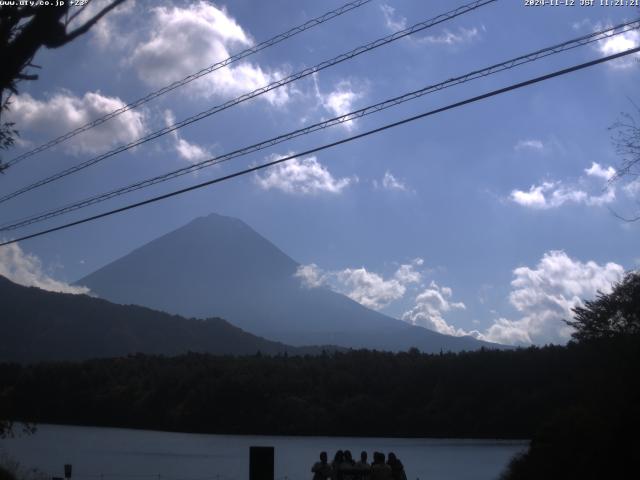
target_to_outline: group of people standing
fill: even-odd
[[[336,453],[332,462],[328,463],[327,452],[320,452],[320,461],[315,463],[311,470],[313,474],[313,480],[407,480],[403,465],[393,452],[389,453],[385,463],[385,454],[380,452],[373,452],[373,463],[368,463],[368,456],[366,451],[361,452],[359,461],[354,461],[349,450],[338,450]]]

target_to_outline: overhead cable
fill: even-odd
[[[231,152],[207,159],[200,162],[97,195],[41,213],[0,225],[0,231],[8,231],[34,224],[129,193],[197,171],[203,168],[218,164],[268,148],[292,139],[372,114],[447,88],[491,75],[562,52],[619,35],[634,29],[640,29],[640,19],[586,35],[529,53],[435,84],[430,85],[339,116],[292,131]]]
[[[355,135],[327,144],[300,152],[275,160],[248,168],[220,177],[131,204],[105,212],[27,235],[0,243],[3,246],[48,234],[109,216],[163,200],[212,185],[226,181],[271,167],[298,157],[308,155],[356,140],[430,116],[515,90],[534,84],[623,57],[632,54],[640,52],[640,46],[618,53],[603,57],[514,84],[432,110],[410,117]]]
[[[477,0],[426,21],[418,23],[410,27],[356,48],[348,52],[303,70],[216,106],[156,131],[122,146],[116,148],[21,188],[13,192],[0,197],[0,204],[32,190],[80,171],[118,154],[175,131],[181,128],[246,101],[306,77],[325,69],[415,33],[452,19],[498,0]]]
[[[349,12],[371,1],[372,0],[357,0],[345,4],[320,16],[310,20],[283,33],[277,35],[254,46],[246,49],[223,60],[150,93],[145,96],[75,129],[49,141],[6,162],[6,168],[26,159],[59,144],[81,133],[96,127],[121,114],[138,107],[154,99],[204,76],[279,43],[307,30],[322,24],[345,13]]]

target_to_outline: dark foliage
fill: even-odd
[[[8,418],[41,422],[114,426],[199,432],[265,434],[366,435],[498,438],[530,438],[547,419],[571,410],[587,412],[588,421],[575,423],[597,430],[602,406],[613,409],[610,414],[624,419],[628,406],[639,400],[637,382],[640,366],[640,343],[635,337],[564,347],[531,348],[513,351],[484,351],[456,354],[428,355],[415,351],[393,354],[365,350],[316,356],[264,356],[228,357],[193,353],[173,358],[141,355],[79,363],[51,363],[27,366],[5,364],[0,366],[0,409]]]
[[[574,320],[565,322],[577,329],[573,335],[575,341],[585,341],[628,334],[640,334],[640,272],[629,272],[621,282],[615,285],[611,293],[607,294],[600,293],[596,299],[591,301],[585,301],[585,306],[573,308]]]
[[[125,0],[114,0],[106,5],[102,10],[81,25],[69,31],[68,26],[74,17],[81,12],[82,8],[76,8],[70,12],[70,1],[59,5],[44,5],[0,6],[0,63],[3,67],[0,77],[0,91],[9,90],[15,93],[16,89],[16,83],[21,80],[37,80],[37,75],[26,71],[31,66],[31,61],[36,53],[41,47],[58,48],[72,41],[89,30],[101,18]]]
[[[16,480],[15,476],[8,470],[2,466],[0,464],[0,480]]]
[[[34,424],[26,422],[21,424],[18,428],[13,421],[9,420],[0,420],[0,439],[5,438],[11,438],[22,435],[30,435],[36,432],[37,428]]]
[[[0,122],[0,150],[4,150],[8,149],[14,145],[16,137],[19,135],[18,131],[14,128],[15,124],[14,122]],[[2,111],[9,110],[10,103],[9,99],[3,100],[1,92],[0,94],[0,117]],[[0,173],[4,173],[6,166],[2,162],[0,157]]]
[[[113,0],[97,13],[82,24],[73,29],[68,29],[69,24],[85,7],[77,7],[70,11],[70,1],[55,6],[53,0],[50,5],[40,5],[36,2],[27,2],[23,5],[0,5],[0,81],[0,117],[8,107],[11,94],[17,93],[17,83],[24,80],[36,80],[39,76],[29,69],[41,68],[31,63],[40,47],[59,48],[87,32],[107,13],[126,0]],[[13,145],[17,133],[12,122],[0,122],[0,149],[6,149]],[[7,166],[0,163],[0,173],[5,170]]]
[[[627,112],[621,114],[620,118],[610,128],[613,132],[612,140],[621,161],[617,168],[617,172],[613,180],[618,180],[624,178],[631,180],[637,180],[640,175],[640,106],[631,100],[630,101],[634,111],[632,114]],[[616,216],[626,221],[632,222],[640,220],[640,213],[636,212],[629,216],[624,216],[616,213]]]
[[[605,408],[594,410],[583,408],[569,409],[558,414],[551,420],[545,423],[544,428],[536,434],[528,451],[523,455],[513,460],[502,477],[503,480],[565,479],[577,479],[632,478],[631,472],[639,472],[638,449],[637,430],[640,424],[637,414],[630,405],[626,405],[625,415],[615,414]]]
[[[639,366],[640,337],[636,334],[592,341],[578,347],[599,358],[600,366],[595,368],[591,375],[580,381],[590,383],[590,387],[582,390],[583,394],[571,404],[560,407],[535,430],[529,450],[523,455],[513,460],[503,476],[502,480],[557,479],[582,479],[631,478],[630,472],[640,472],[640,440],[637,434],[640,428],[640,413],[637,408],[640,401]]]
[[[574,308],[574,320],[567,323],[576,329],[573,338],[580,347],[600,356],[599,375],[582,379],[600,392],[587,393],[576,402],[558,409],[534,433],[530,447],[525,454],[513,460],[503,476],[503,480],[631,478],[640,470],[640,441],[637,434],[640,429],[640,412],[637,407],[640,401],[637,351],[640,334],[640,272],[631,272],[607,294],[600,293],[595,300],[585,302],[585,306]]]

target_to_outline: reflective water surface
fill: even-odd
[[[26,467],[34,468],[53,476],[63,476],[63,465],[70,462],[73,466],[72,480],[217,480],[248,479],[249,446],[275,446],[275,475],[277,479],[311,479],[310,467],[324,449],[331,459],[337,449],[350,449],[356,458],[365,449],[371,458],[372,451],[395,452],[405,466],[408,480],[488,480],[497,478],[512,456],[526,448],[527,442],[480,440],[325,437],[288,437],[187,434],[123,429],[45,425],[39,425],[35,435],[0,440],[0,449]]]

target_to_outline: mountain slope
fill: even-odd
[[[414,346],[426,352],[445,350],[457,351],[496,345],[480,342],[470,337],[451,337],[405,323],[368,309],[345,296],[323,288],[308,289],[301,286],[299,279],[294,277],[298,264],[267,240],[238,219],[213,214],[198,218],[183,227],[152,241],[82,279],[77,283],[89,287],[94,294],[117,303],[142,305],[171,313],[200,318],[219,316],[250,332],[295,345],[314,344],[332,344],[341,346],[401,350]]]
[[[320,349],[291,347],[249,334],[219,318],[210,318],[206,320],[188,319],[133,305],[117,305],[107,301],[87,296],[48,292],[37,288],[19,286],[0,275],[0,303],[2,310],[0,317],[0,361],[29,362],[51,360],[79,360],[104,357],[116,357],[136,353],[175,355],[190,351],[220,354],[254,354],[259,351],[267,354],[284,353],[318,353]]]

